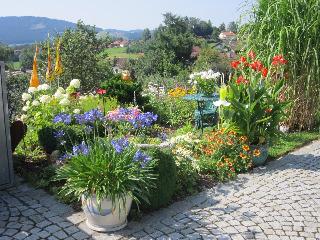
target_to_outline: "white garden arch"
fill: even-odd
[[[3,62],[0,62],[0,189],[8,187],[13,183],[13,170],[12,157],[10,137],[9,124],[8,112],[7,95],[7,91],[5,79],[5,66]]]

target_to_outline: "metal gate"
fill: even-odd
[[[8,115],[7,92],[6,84],[5,79],[5,70],[4,63],[0,61],[0,189],[5,188],[11,185],[13,181],[13,173],[12,158],[10,138],[9,123]]]

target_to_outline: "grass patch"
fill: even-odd
[[[127,53],[126,50],[128,48],[124,47],[119,47],[121,48],[109,48],[105,49],[105,51],[108,55],[109,58],[130,58],[132,59],[141,57],[141,55],[134,53]]]
[[[275,159],[280,157],[292,151],[297,148],[301,147],[312,141],[320,138],[320,133],[318,132],[296,132],[294,133],[290,133],[284,134],[276,141],[274,143],[269,149],[269,158],[271,159]]]

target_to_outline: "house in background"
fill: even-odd
[[[228,32],[221,32],[219,35],[219,39],[221,39],[223,41],[236,41],[237,39],[237,35],[234,33],[230,31]]]
[[[107,47],[111,48],[118,47],[124,47],[128,46],[129,42],[128,40],[117,40],[115,41],[108,45],[110,46]]]

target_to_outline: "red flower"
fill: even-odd
[[[240,64],[240,61],[232,61],[231,64],[232,68],[237,69],[239,64]]]
[[[248,84],[249,82],[249,80],[245,79],[241,74],[241,77],[240,75],[236,81],[236,82],[239,86],[241,83]]]
[[[105,94],[106,94],[106,90],[102,89],[99,89],[95,92],[100,95]]]
[[[272,65],[283,65],[287,63],[288,61],[285,59],[284,59],[283,55],[277,55],[273,57]]]
[[[250,58],[250,59],[254,60],[256,58],[256,54],[251,50],[248,55]]]
[[[251,68],[256,71],[261,71],[263,67],[263,63],[262,65],[261,61],[256,61],[251,64],[250,65]]]
[[[263,77],[267,77],[268,73],[268,68],[265,68],[265,67],[261,69],[261,72]]]
[[[244,63],[248,60],[243,56],[241,56],[240,58],[240,62]]]

